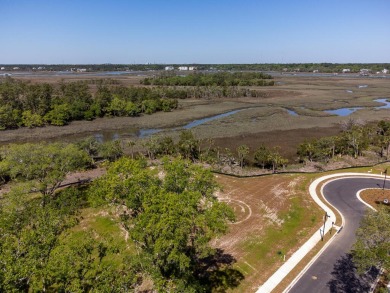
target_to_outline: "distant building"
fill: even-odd
[[[84,68],[79,68],[78,67],[77,72],[85,72],[88,70]]]
[[[191,71],[197,70],[197,67],[192,66],[187,69]]]
[[[188,69],[188,67],[186,66],[182,66],[178,67],[178,70],[183,71],[187,71]]]
[[[174,70],[174,67],[172,66],[166,66],[165,69],[166,71],[170,71]]]
[[[382,73],[387,74],[389,73],[389,70],[388,69],[384,69],[383,68]]]
[[[45,69],[45,67],[39,67],[36,69],[41,70]]]
[[[313,70],[313,73],[319,73],[319,70]]]
[[[1,67],[0,70],[5,70],[5,67]]]
[[[19,70],[21,68],[17,67],[13,67],[13,70]]]
[[[349,73],[352,71],[348,68],[346,69],[342,69],[342,73]]]
[[[363,76],[368,76],[371,70],[369,69],[361,69],[360,71],[360,75]]]

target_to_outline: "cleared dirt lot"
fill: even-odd
[[[274,175],[251,178],[239,178],[222,175],[215,175],[218,182],[222,187],[222,191],[217,195],[220,199],[228,203],[235,211],[237,218],[237,222],[230,225],[230,230],[228,234],[214,241],[213,245],[222,249],[236,258],[237,262],[235,266],[244,274],[245,278],[235,292],[254,292],[283,262],[284,254],[287,260],[291,255],[319,226],[319,220],[322,214],[320,210],[312,201],[305,188],[311,182],[308,175]]]

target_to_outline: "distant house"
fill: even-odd
[[[41,67],[41,66],[36,69],[41,70],[45,69],[45,67]]]
[[[313,70],[313,73],[319,73],[319,70]]]
[[[172,66],[166,66],[165,69],[166,71],[170,71],[174,70],[174,67]]]
[[[368,76],[371,70],[369,69],[361,69],[360,71],[360,75],[363,76]]]
[[[5,70],[5,67],[1,67],[0,70]]]
[[[21,68],[17,67],[13,67],[13,70],[19,70]]]
[[[342,73],[349,73],[352,71],[348,68],[346,69],[342,69]]]
[[[77,68],[77,72],[86,72],[87,70],[88,69],[82,68]]]
[[[188,67],[186,66],[182,66],[178,67],[178,70],[183,71],[187,71],[188,69]]]
[[[197,70],[197,67],[191,66],[187,69],[191,71]]]
[[[389,70],[388,69],[384,69],[383,68],[382,73],[387,74],[389,73]]]

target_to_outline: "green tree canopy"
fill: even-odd
[[[4,147],[0,149],[1,164],[4,168],[4,172],[8,174],[11,178],[25,180],[34,180],[35,186],[44,196],[43,201],[48,196],[53,195],[56,190],[69,172],[84,168],[91,163],[91,159],[85,151],[79,149],[76,145],[56,143],[50,144],[34,144],[29,143],[20,145],[12,144]]]
[[[195,137],[191,130],[183,130],[180,134],[178,145],[178,149],[180,154],[185,158],[194,161],[199,158],[199,140],[195,138]]]
[[[236,151],[237,151],[240,167],[242,168],[244,165],[245,160],[250,151],[248,146],[244,145],[241,145],[237,147]]]
[[[140,251],[145,269],[153,280],[155,288],[160,291],[198,292],[210,287],[210,272],[205,267],[204,260],[216,254],[217,250],[210,247],[209,243],[212,238],[227,232],[227,221],[234,221],[234,215],[231,209],[224,203],[219,202],[214,195],[217,186],[211,172],[182,159],[164,159],[162,168],[150,168],[146,167],[145,161],[136,161],[126,158],[122,158],[112,164],[105,175],[93,183],[90,192],[90,199],[96,204],[112,203],[127,207],[122,217],[133,241]]]
[[[362,273],[374,266],[385,269],[386,271],[390,271],[390,209],[387,207],[378,208],[378,211],[369,210],[363,219],[359,228],[356,233],[357,240],[353,248],[353,252],[354,262],[359,272]]]

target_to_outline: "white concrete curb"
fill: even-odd
[[[358,190],[357,197],[359,201],[360,201],[371,209],[375,211],[377,211],[374,207],[362,200],[360,196],[361,192],[366,191],[364,190],[369,190],[370,188],[368,189],[363,189],[359,191]]]
[[[326,184],[332,181],[342,179],[346,177],[373,178],[371,177],[383,178],[382,175],[359,173],[338,173],[320,177],[312,182],[309,188],[309,192],[314,201],[331,217],[325,222],[325,228],[323,232],[322,229],[311,236],[309,240],[304,243],[266,282],[257,289],[256,293],[270,293],[287,275],[310,251],[321,239],[321,232],[324,236],[332,227],[332,222],[336,223],[336,217],[333,211],[328,206],[329,205],[338,211],[342,219],[342,228],[345,222],[343,215],[334,207],[322,197],[323,193],[323,189]],[[290,284],[283,292],[288,292],[290,288],[294,285],[309,268],[312,264],[322,253],[334,238],[336,232],[329,241]],[[318,195],[316,191],[319,184],[325,181],[328,181],[321,187],[321,199]],[[327,202],[328,205],[326,205],[323,201]],[[329,179],[334,179],[329,181]]]

